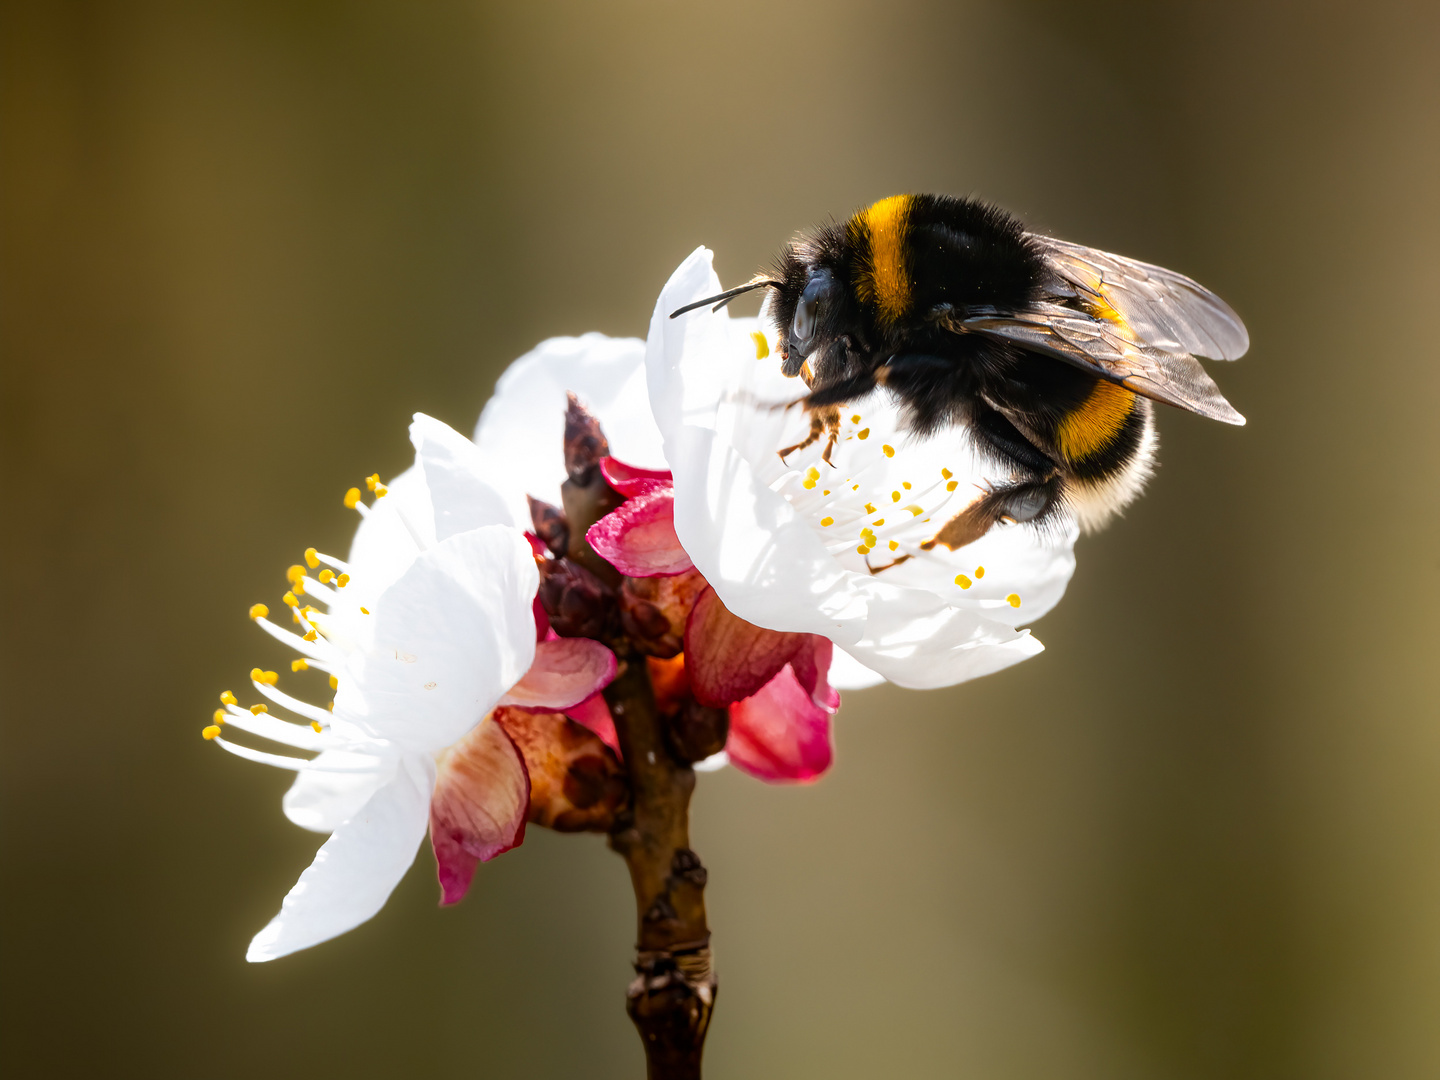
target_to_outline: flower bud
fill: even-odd
[[[671,749],[680,760],[692,763],[712,756],[725,748],[729,729],[729,709],[703,706],[691,698],[687,698],[678,711],[666,724],[666,733]]]
[[[535,534],[556,558],[564,556],[569,542],[569,526],[564,513],[557,507],[527,495],[533,530]]]
[[[684,630],[695,601],[707,584],[702,575],[693,569],[677,575],[624,579],[620,590],[621,616],[625,631],[640,652],[650,656],[668,658],[677,655],[683,648]]]
[[[614,629],[612,623],[616,597],[614,591],[583,567],[567,559],[556,559],[542,564],[538,598],[556,633],[564,637],[585,637],[599,639],[605,637]]]
[[[608,443],[597,419],[581,405],[574,393],[568,395],[564,434],[564,457],[567,474],[570,480],[581,486],[587,486],[596,474],[599,460],[609,454]]]

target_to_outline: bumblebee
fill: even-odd
[[[810,393],[798,402],[811,414],[807,440],[781,451],[782,457],[828,436],[823,458],[828,463],[839,434],[840,408],[883,388],[897,397],[908,429],[923,436],[951,426],[962,428],[1005,477],[944,525],[924,546],[958,548],[984,535],[997,521],[1046,523],[1067,512],[1086,530],[1096,529],[1137,496],[1153,470],[1156,448],[1152,401],[1164,402],[1222,422],[1244,424],[1194,356],[1231,360],[1246,353],[1249,335],[1231,307],[1191,279],[1167,269],[1029,232],[1009,213],[977,200],[935,195],[898,195],[792,241],[780,254],[773,273],[673,312],[672,318],[710,303],[717,310],[743,292],[772,289],[771,314],[785,333],[778,350],[784,376],[803,376]]]

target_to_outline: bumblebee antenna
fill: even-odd
[[[718,311],[729,303],[735,297],[756,289],[768,287],[780,287],[782,283],[768,278],[758,277],[743,285],[714,296],[699,300],[684,306],[671,313],[670,318],[674,319],[680,315],[707,305],[714,304],[712,311]]]

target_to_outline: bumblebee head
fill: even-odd
[[[785,328],[781,344],[782,374],[790,378],[798,375],[807,360],[835,336],[844,319],[843,309],[846,304],[843,263],[824,247],[817,247],[805,240],[797,240],[782,251],[774,273],[759,275],[744,285],[684,306],[671,313],[671,318],[710,304],[716,312],[737,296],[761,288],[774,289],[773,303],[770,313],[778,327]]]

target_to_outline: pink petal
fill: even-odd
[[[640,495],[656,489],[658,485],[673,485],[673,477],[671,471],[646,469],[624,463],[613,457],[607,456],[600,459],[599,464],[604,479],[617,492],[628,497]]]
[[[707,586],[695,603],[685,630],[684,652],[687,670],[695,698],[704,706],[720,707],[750,697],[771,681],[801,647],[808,645],[811,635],[773,631],[758,627],[734,615],[725,607],[712,587]]]
[[[641,577],[679,574],[691,569],[693,564],[678,540],[674,527],[672,490],[665,488],[632,498],[593,525],[586,534],[586,539],[597,552],[626,576]]]
[[[829,639],[819,635],[807,635],[809,641],[798,648],[791,660],[791,665],[800,684],[810,694],[814,703],[832,713],[838,709],[840,704],[840,695],[827,681],[833,655],[833,644]]]
[[[619,746],[618,735],[608,706],[602,694],[598,693],[578,704],[562,710],[568,717],[590,730],[619,756],[623,757]]]
[[[581,703],[607,685],[615,676],[617,664],[614,654],[601,643],[585,638],[558,638],[537,642],[534,659],[528,671],[502,698],[500,704],[539,709],[562,710]]]
[[[430,834],[442,890],[442,906],[457,903],[467,892],[478,863],[490,860],[522,843],[529,806],[529,779],[521,753],[500,724],[488,719],[457,742],[440,762],[430,809]]]
[[[542,558],[547,558],[549,554],[548,548],[542,540],[534,533],[527,530],[524,534],[532,549],[532,552],[537,559]]]
[[[730,762],[743,771],[768,782],[807,782],[816,779],[830,767],[833,757],[830,735],[831,711],[815,703],[810,692],[801,683],[791,666],[787,666],[757,694],[729,706],[730,726],[726,749]]]
[[[545,611],[542,603],[537,595],[532,604],[533,613],[536,626],[536,642],[544,641],[552,635],[548,614]]]

